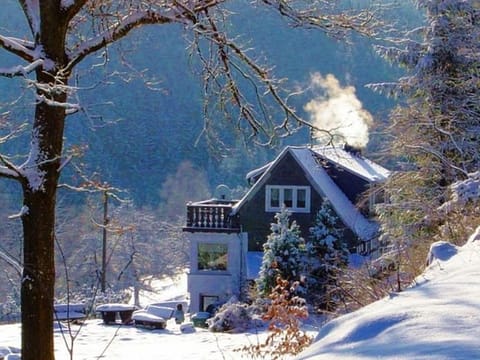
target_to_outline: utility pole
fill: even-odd
[[[106,279],[107,245],[107,228],[109,220],[108,217],[108,196],[109,198],[108,190],[103,190],[103,206],[104,204],[103,211],[103,230],[102,253],[102,260],[101,283],[101,291],[104,293],[106,290]]]

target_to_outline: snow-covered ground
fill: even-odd
[[[253,329],[247,333],[213,333],[201,328],[189,328],[184,332],[180,332],[180,328],[173,319],[167,320],[167,326],[165,330],[149,330],[130,326],[104,325],[101,319],[87,320],[82,327],[72,325],[73,335],[78,334],[73,346],[74,360],[115,359],[156,360],[160,359],[179,360],[189,359],[196,360],[218,360],[246,358],[239,349],[250,344],[256,344],[263,341],[267,335],[266,328]],[[184,300],[187,293],[186,275],[184,274],[174,279],[152,280],[151,287],[157,289],[156,293],[146,292],[141,292],[140,298],[142,306],[153,303]],[[0,346],[11,346],[19,348],[21,343],[19,324],[0,326]],[[57,360],[66,360],[70,358],[66,343],[70,347],[71,341],[66,328],[61,329],[57,327],[55,331],[55,352]],[[306,329],[311,336],[315,336],[319,330],[319,325],[306,325]]]
[[[467,360],[480,359],[480,227],[476,233],[471,236],[468,243],[461,248],[445,243],[437,243],[430,261],[430,266],[417,280],[417,284],[403,292],[392,295],[352,313],[336,319],[323,327],[318,335],[315,343],[297,359],[363,359],[430,359],[440,360],[444,359]]]
[[[436,359],[480,359],[480,227],[466,245],[458,248],[445,244],[439,244],[430,265],[423,275],[417,279],[417,284],[404,292],[392,295],[355,312],[338,318],[322,327],[314,343],[296,359]],[[128,326],[104,326],[100,320],[88,320],[74,343],[74,360],[111,359],[121,360],[134,358],[139,360],[158,359],[238,359],[247,358],[235,350],[242,346],[261,341],[266,336],[265,329],[241,334],[212,333],[199,328],[192,332],[182,333],[173,320],[169,320],[166,330],[146,330]],[[148,303],[172,299],[178,300],[187,288],[183,277],[168,284],[159,283],[166,298],[159,296],[143,297]],[[0,346],[20,346],[20,328],[18,324],[0,326]],[[60,331],[57,329],[55,333],[57,359],[61,360],[70,358]],[[314,336],[318,328],[310,325],[307,330]]]

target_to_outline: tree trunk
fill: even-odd
[[[38,192],[34,193],[26,192],[24,202],[28,209],[28,214],[23,219],[24,241],[24,271],[21,288],[22,339],[22,360],[29,360],[40,359],[49,360],[54,360],[53,331],[53,309],[55,276],[54,257],[54,231],[55,213],[54,209],[55,197],[51,192],[43,193]]]
[[[24,270],[21,288],[22,338],[22,360],[54,360],[53,328],[54,320],[53,311],[55,276],[54,250],[55,246],[55,204],[63,142],[63,134],[65,118],[65,111],[63,107],[48,105],[44,102],[39,102],[36,106],[30,156],[24,167],[26,176],[23,184],[24,206],[24,213],[22,217],[24,236]],[[66,96],[63,92],[54,96],[54,100],[59,102],[66,101]]]
[[[53,312],[55,277],[55,214],[56,194],[60,171],[63,143],[63,137],[66,114],[64,105],[67,99],[66,88],[69,74],[60,74],[60,70],[65,66],[67,59],[65,51],[65,37],[67,26],[67,20],[58,1],[42,1],[40,5],[40,30],[35,39],[36,43],[41,45],[45,61],[44,66],[36,71],[37,84],[37,95],[29,158],[23,166],[24,176],[23,182],[24,210],[22,218],[24,237],[24,271],[21,287],[22,339],[22,360],[54,360],[54,338],[53,333],[54,317]]]

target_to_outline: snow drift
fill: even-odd
[[[418,277],[412,287],[371,304],[353,313],[342,316],[326,324],[320,330],[313,345],[299,355],[296,359],[376,359],[480,359],[480,353],[480,247],[480,226],[464,246],[459,247],[443,242],[432,245],[428,261],[429,265],[424,273]]]

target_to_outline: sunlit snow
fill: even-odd
[[[436,246],[428,267],[424,274],[416,279],[416,284],[402,293],[394,294],[357,311],[338,318],[320,328],[316,342],[296,359],[480,359],[480,240],[479,229],[462,248],[449,245]],[[74,360],[91,359],[141,359],[242,359],[242,353],[233,350],[250,343],[255,343],[265,337],[265,329],[236,334],[213,333],[198,328],[193,332],[181,333],[180,326],[170,319],[165,330],[153,330],[138,329],[132,326],[105,326],[100,319],[86,321],[74,343]],[[186,291],[184,277],[165,284],[158,281],[156,298],[151,293],[149,299],[142,295],[142,300],[155,302],[172,299],[179,300]],[[20,347],[20,324],[12,324],[0,326],[0,346]],[[56,359],[68,359],[69,355],[60,330],[55,329]],[[306,329],[314,336],[320,323],[310,323]]]

